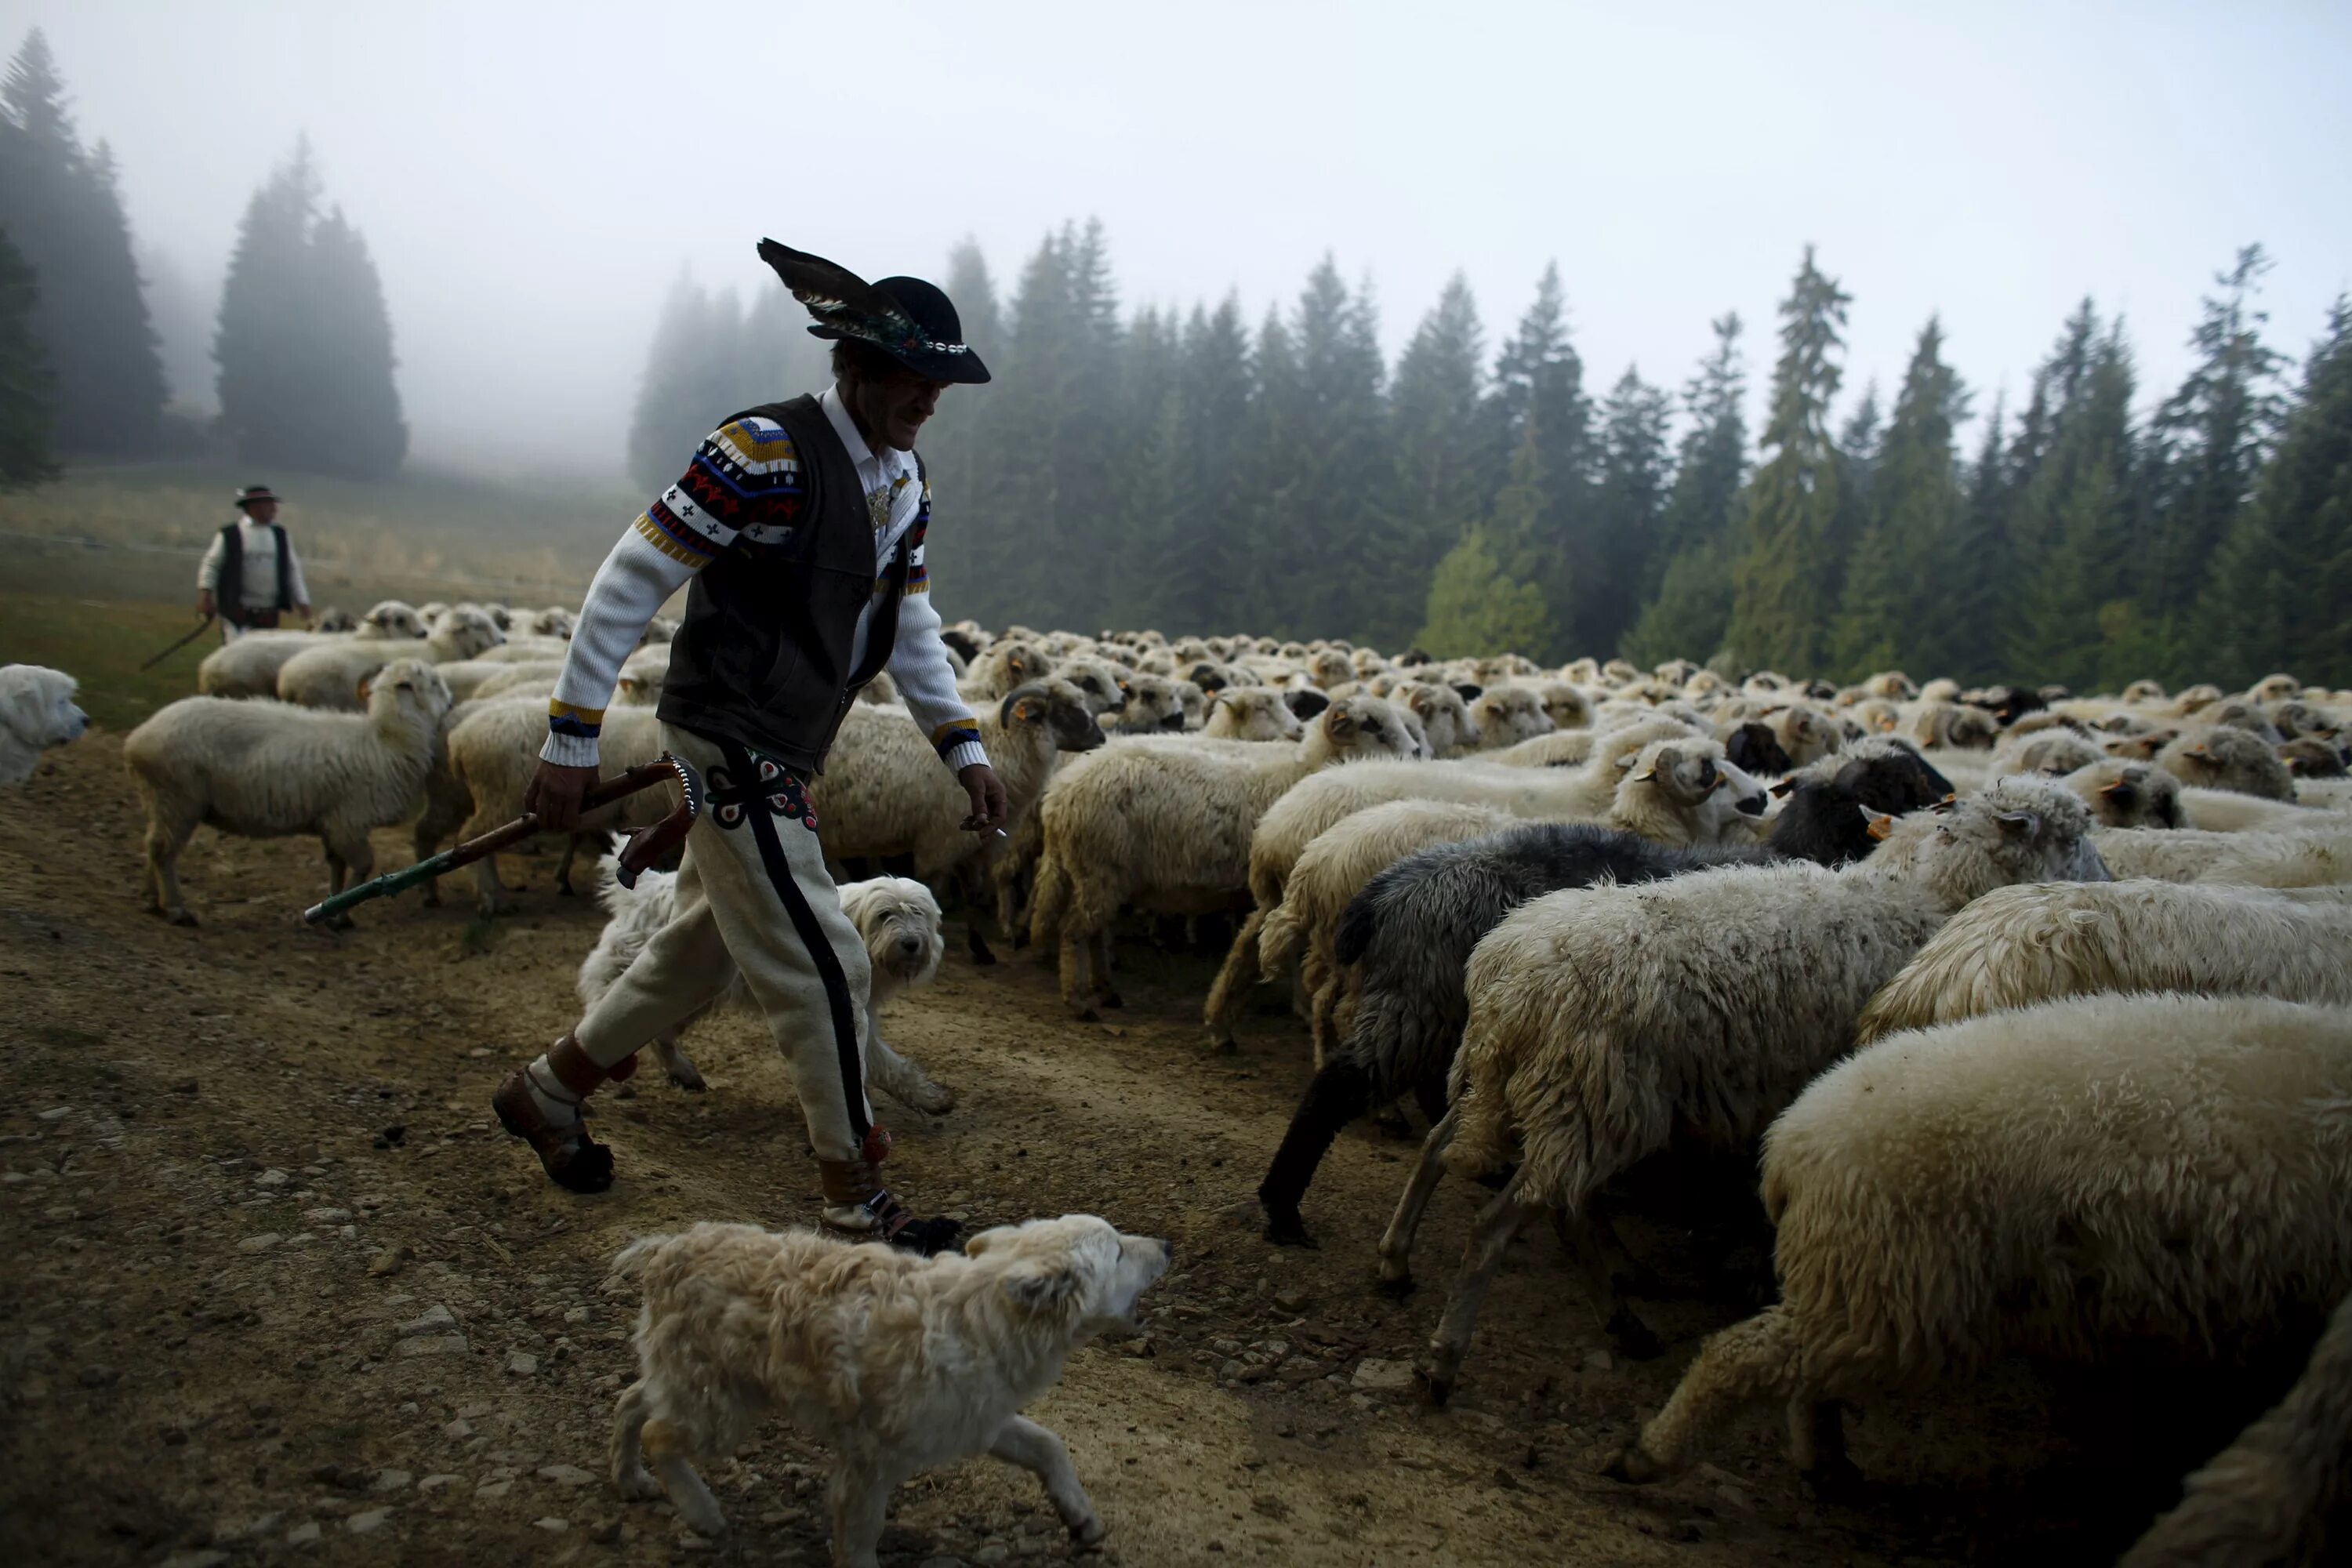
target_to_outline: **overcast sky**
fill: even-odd
[[[1004,285],[1049,226],[1094,214],[1106,223],[1125,302],[1187,302],[1237,289],[1252,319],[1291,295],[1323,252],[1375,285],[1391,353],[1457,268],[1475,287],[1492,349],[1557,258],[1591,377],[1605,384],[1635,361],[1647,377],[1679,385],[1727,308],[1748,320],[1755,379],[1769,375],[1774,310],[1806,242],[1853,295],[1847,393],[1874,377],[1890,395],[1919,324],[1940,311],[1953,358],[1986,408],[1999,387],[2017,395],[2068,309],[2086,292],[2129,318],[2148,397],[2179,378],[2199,295],[2242,243],[2260,239],[2278,261],[2264,295],[2275,342],[2300,358],[2352,269],[2352,4],[1922,5],[1244,5],[793,4],[703,5],[0,0],[8,48],[35,23],[49,33],[86,138],[113,142],[134,230],[213,298],[250,189],[308,132],[332,197],[364,231],[384,278],[420,455],[530,454],[614,471],[658,299],[679,271],[750,289],[779,287],[751,250],[762,232],[874,275],[940,271],[950,243],[974,235]]]

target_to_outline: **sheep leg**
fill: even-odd
[[[1114,921],[1107,920],[1094,932],[1093,982],[1097,1005],[1105,1009],[1123,1008],[1123,998],[1109,982],[1113,963]]]
[[[1794,1369],[1800,1364],[1803,1350],[1794,1320],[1785,1306],[1777,1306],[1711,1336],[1663,1408],[1644,1426],[1636,1441],[1612,1461],[1604,1473],[1637,1484],[1664,1479],[1685,1468],[1700,1438],[1748,1401],[1776,1394],[1790,1397],[1792,1414],[1801,1403],[1811,1432],[1811,1394],[1795,1387]]]
[[[1442,1155],[1454,1135],[1459,1121],[1458,1108],[1450,1109],[1433,1126],[1423,1143],[1422,1152],[1390,1224],[1379,1244],[1381,1288],[1391,1296],[1402,1298],[1414,1288],[1411,1266],[1412,1246],[1427,1205],[1443,1174]]]
[[[373,875],[373,848],[365,828],[333,828],[321,837],[330,869],[330,895],[368,879]],[[327,922],[333,930],[350,930],[354,923],[347,912],[334,916]]]
[[[1591,1308],[1619,1352],[1633,1360],[1650,1360],[1663,1352],[1664,1345],[1651,1330],[1619,1297],[1617,1261],[1632,1262],[1608,1223],[1589,1212],[1573,1217],[1562,1209],[1553,1213],[1556,1237],[1585,1279]]]
[[[1090,1000],[1081,1001],[1082,995],[1090,998],[1094,985],[1091,974],[1092,932],[1080,930],[1078,918],[1075,912],[1065,919],[1060,939],[1059,980],[1063,1004],[1079,1022],[1099,1022],[1099,1016]]]
[[[1258,944],[1268,910],[1262,906],[1253,910],[1236,934],[1208,994],[1204,1007],[1204,1022],[1210,1033],[1212,1047],[1222,1054],[1234,1051],[1232,1018],[1238,989],[1259,979],[1262,972]]]
[[[473,865],[479,911],[487,918],[513,912],[520,906],[499,878],[496,855],[486,855]]]
[[[1307,979],[1311,990],[1309,1022],[1314,1063],[1319,1070],[1339,1041],[1336,1019],[1340,984],[1339,975],[1318,966],[1310,955],[1302,967],[1302,978]]]
[[[1340,1058],[1321,1067],[1309,1085],[1256,1193],[1266,1217],[1265,1239],[1278,1245],[1314,1246],[1313,1238],[1304,1226],[1298,1205],[1316,1172],[1339,1131],[1369,1110],[1371,1087],[1370,1076],[1357,1063]]]
[[[1510,1245],[1536,1206],[1523,1197],[1525,1170],[1517,1171],[1476,1217],[1470,1244],[1441,1321],[1415,1370],[1430,1402],[1442,1406],[1449,1400],[1475,1328],[1477,1313]]]
[[[160,812],[152,816],[145,838],[146,864],[145,881],[152,910],[176,925],[194,926],[198,921],[184,905],[176,876],[176,860],[194,831],[195,822],[185,818],[167,823]]]

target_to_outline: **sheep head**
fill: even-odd
[[[1408,759],[1418,757],[1421,746],[1394,707],[1382,699],[1359,695],[1333,704],[1318,719],[1307,745],[1333,756],[1383,757]]]
[[[2105,881],[2113,879],[2088,837],[2095,823],[2089,808],[2074,793],[2053,781],[2021,775],[2000,779],[1979,795],[1900,817],[1885,829],[1881,848],[1862,867],[1865,875],[1910,882],[1932,889],[1947,908],[1955,910],[1996,887],[2043,880]]]
[[[1000,705],[999,722],[1003,729],[1043,727],[1057,751],[1086,752],[1104,745],[1106,738],[1082,692],[1068,681],[1057,679],[1024,685],[1007,695]]]

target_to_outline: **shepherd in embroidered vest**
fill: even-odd
[[[582,792],[597,777],[599,728],[621,667],[653,615],[678,588],[691,584],[658,708],[665,744],[704,772],[714,805],[691,831],[677,883],[678,912],[567,1036],[499,1086],[492,1105],[508,1131],[530,1144],[551,1179],[575,1192],[601,1192],[614,1180],[613,1152],[585,1132],[580,1104],[606,1078],[627,1076],[638,1049],[706,1005],[719,978],[740,969],[792,1068],[819,1170],[825,1227],[929,1253],[953,1245],[957,1224],[915,1216],[885,1188],[877,1168],[889,1146],[866,1094],[867,1052],[889,1049],[866,1034],[869,959],[825,869],[806,790],[858,689],[885,668],[970,797],[969,831],[991,831],[1005,818],[1005,796],[956,686],[923,560],[931,499],[915,439],[950,384],[990,380],[943,291],[919,278],[891,277],[870,285],[838,265],[765,240],[759,251],[815,319],[811,333],[834,341],[832,389],[737,413],[703,440],[684,474],[625,530],[592,581],[550,709],[550,732],[525,805],[554,831],[577,823]]]
[[[235,499],[241,516],[217,531],[199,568],[197,611],[200,616],[218,616],[224,644],[248,631],[277,628],[289,611],[309,622],[310,616],[310,599],[299,562],[284,526],[276,521],[279,499],[265,485],[246,486]]]

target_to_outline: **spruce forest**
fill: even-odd
[[[2249,245],[2205,290],[2193,371],[2177,389],[2138,386],[2126,328],[2088,299],[2064,321],[2015,405],[1980,398],[1948,365],[1940,323],[1924,321],[1893,400],[1841,395],[1849,292],[1810,252],[1800,261],[1767,344],[1730,314],[1714,322],[1714,349],[1675,388],[1593,372],[1576,351],[1558,269],[1542,274],[1532,306],[1491,352],[1475,300],[1458,277],[1423,318],[1393,365],[1383,362],[1372,300],[1326,259],[1288,306],[1251,323],[1235,301],[1121,315],[1106,234],[1092,223],[1047,236],[1003,297],[975,246],[958,247],[943,280],[996,382],[950,395],[924,440],[941,518],[930,548],[952,612],[995,626],[1334,636],[1444,657],[1520,649],[1546,660],[1618,654],[1645,667],[1674,657],[1846,678],[1889,667],[1978,682],[2026,678],[2112,690],[2137,678],[2247,682],[2276,668],[2321,683],[2352,679],[2352,306],[2338,302],[2319,342],[2297,358],[2270,341],[2260,299],[2264,254]],[[702,430],[737,407],[823,383],[823,361],[781,290],[752,305],[681,283],[656,332],[631,444],[632,476],[649,489],[667,482]],[[1764,427],[1747,427],[1748,378],[1769,377]]]

